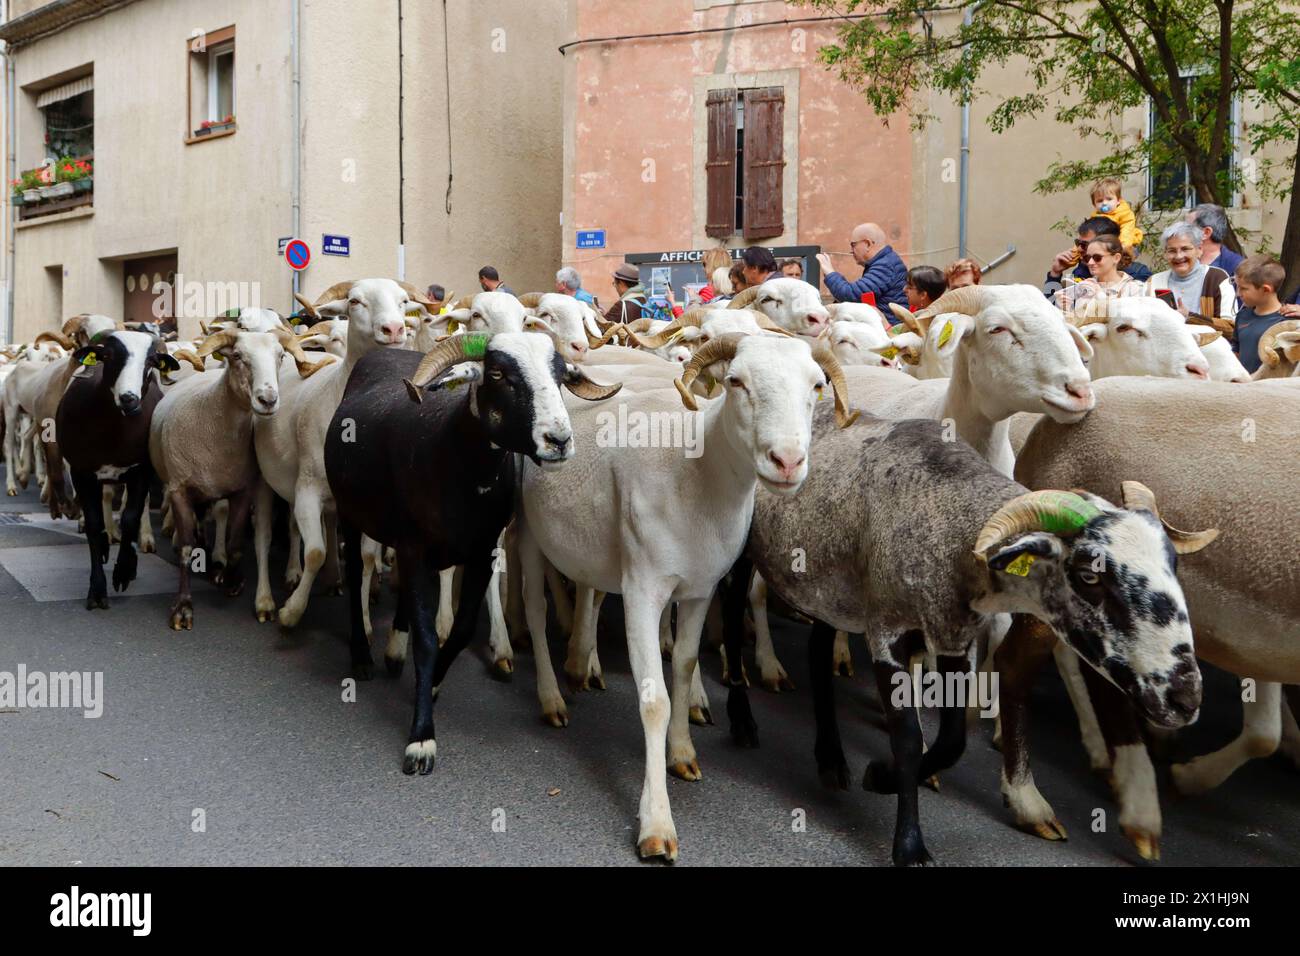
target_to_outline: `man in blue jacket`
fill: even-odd
[[[888,318],[891,314],[887,309],[891,302],[907,308],[905,288],[908,267],[888,243],[884,231],[876,223],[865,223],[857,226],[850,235],[850,250],[856,262],[864,267],[862,278],[851,282],[833,268],[830,257],[822,252],[816,255],[823,272],[825,285],[837,302],[860,302],[863,292],[874,292],[876,305]]]

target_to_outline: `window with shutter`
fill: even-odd
[[[706,165],[707,198],[706,215],[706,233],[711,237],[723,238],[731,236],[735,231],[736,167],[736,92],[733,88],[709,91],[707,101],[708,145]]]
[[[784,89],[779,87],[744,90],[743,191],[743,234],[746,239],[780,235],[783,231],[783,172]],[[710,210],[712,210],[713,188],[710,180]]]

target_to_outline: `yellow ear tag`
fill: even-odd
[[[897,357],[901,350],[896,346],[890,346],[889,348],[879,353],[885,360],[891,360]]]
[[[86,355],[82,360],[80,364],[88,367],[97,365],[97,356],[92,352]]]
[[[672,345],[679,341],[684,336],[685,329],[678,329],[666,342],[667,345]]]
[[[1008,573],[1022,577],[1027,577],[1036,558],[1032,555],[1026,552],[1021,554],[1007,565],[1004,570]]]
[[[448,334],[455,334],[458,330],[460,325],[458,321],[453,319],[448,321],[447,327],[448,331]]]
[[[953,331],[953,324],[951,320],[947,320],[938,340],[938,346],[943,348],[951,338]]]

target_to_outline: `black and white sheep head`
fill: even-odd
[[[179,366],[178,361],[168,354],[160,338],[151,332],[139,331],[110,331],[98,333],[90,343],[79,348],[73,353],[72,360],[81,366],[73,376],[92,375],[96,366],[102,366],[102,384],[110,390],[116,407],[126,416],[133,417],[143,411],[143,399],[151,381],[157,382],[159,371],[175,371]]]
[[[411,379],[404,382],[413,401],[422,401],[424,392],[446,391],[467,383],[471,388],[470,405],[494,446],[525,455],[544,467],[558,465],[572,458],[575,450],[569,415],[559,388],[562,384],[579,397],[595,401],[615,395],[622,385],[604,386],[590,381],[578,366],[564,362],[547,336],[521,332],[495,333],[468,333],[449,337],[427,353]]]
[[[343,318],[348,319],[348,349],[359,355],[374,347],[404,347],[407,342],[408,314],[423,316],[438,305],[408,284],[385,278],[371,278],[337,283],[328,289],[313,304],[296,293],[295,297],[312,320]]]
[[[1092,348],[1080,331],[1062,320],[1060,311],[1052,306],[1034,286],[1010,285],[993,287],[971,286],[950,290],[925,309],[913,314],[892,303],[893,312],[913,331],[927,338],[933,322],[944,322],[934,343],[936,361],[960,364],[971,385],[972,397],[982,415],[996,422],[1017,412],[1043,413],[1062,423],[1076,423],[1094,407],[1095,401],[1086,362],[1092,358]]]
[[[1091,345],[1094,353],[1089,365],[1092,379],[1122,375],[1146,375],[1170,378],[1210,380],[1210,365],[1201,348],[1220,336],[1220,332],[1187,324],[1179,312],[1156,297],[1128,297],[1121,299],[1093,298],[1069,317]]]
[[[847,428],[859,414],[849,410],[847,387],[841,366],[823,343],[810,343],[808,339],[735,333],[711,341],[695,353],[675,383],[685,406],[695,412],[699,407],[689,387],[703,373],[724,384],[722,412],[726,422],[725,434],[753,463],[756,476],[765,488],[777,494],[794,494],[806,478],[814,407],[829,385],[834,395],[837,424]]]
[[[733,298],[729,306],[734,309],[749,307],[759,310],[776,325],[796,334],[816,337],[823,333],[830,321],[830,311],[822,303],[818,289],[804,280],[790,277],[779,277],[766,280],[752,292],[748,290]]]
[[[1177,728],[1196,719],[1201,699],[1201,684],[1185,597],[1176,576],[1176,554],[1190,554],[1212,543],[1219,531],[1183,532],[1161,523],[1152,492],[1138,482],[1124,482],[1125,509],[1085,492],[1036,491],[1011,500],[989,519],[977,540],[974,554],[987,565],[988,591],[971,606],[982,613],[1017,612],[1032,614],[1050,626],[1056,635],[1129,698],[1147,719],[1162,727]]]
[[[313,362],[302,349],[295,336],[285,328],[276,328],[272,331],[248,331],[236,328],[226,328],[213,333],[198,346],[194,353],[200,361],[210,355],[217,355],[224,363],[228,381],[237,396],[258,416],[270,416],[278,410],[280,401],[279,378],[283,357],[287,353],[293,357],[299,375],[305,379],[331,361]]]

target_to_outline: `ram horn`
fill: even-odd
[[[925,308],[911,314],[917,326],[909,325],[912,329],[923,335],[927,332],[931,321],[942,313],[953,312],[971,316],[976,315],[994,299],[995,293],[990,289],[976,285],[946,291],[939,298]],[[906,317],[895,303],[890,303],[895,313],[906,322]]]
[[[179,349],[171,354],[172,358],[182,361],[188,362],[197,372],[202,372],[206,370],[204,359],[197,355],[192,351],[188,349]]]
[[[702,308],[696,308],[685,312],[681,316],[677,316],[657,333],[644,337],[639,337],[633,333],[629,335],[630,340],[638,347],[645,349],[655,349],[667,344],[682,329],[686,327],[699,327],[706,316],[717,310],[710,310]]]
[[[421,402],[423,389],[455,364],[467,361],[484,361],[490,333],[467,333],[462,335],[453,335],[439,342],[425,354],[412,378],[403,380],[412,401]]]
[[[296,337],[299,343],[310,337],[317,335],[323,335],[328,336],[333,332],[332,323],[333,320],[324,320],[315,323],[302,333],[298,333]]]
[[[837,427],[845,428],[852,424],[859,416],[860,412],[850,408],[849,402],[848,385],[842,367],[830,349],[824,343],[820,343],[812,349],[812,356],[830,381],[834,396]]]
[[[460,297],[452,302],[448,305],[448,311],[456,311],[464,309],[471,309],[476,293],[471,293]]]
[[[1193,336],[1197,341],[1199,347],[1203,348],[1217,340],[1222,338],[1222,333],[1217,330],[1208,330],[1204,332],[1192,332]]]
[[[747,308],[757,299],[761,286],[752,286],[735,295],[729,302],[725,304],[725,308],[732,309],[740,309]]]
[[[32,344],[38,345],[46,341],[54,342],[66,349],[73,352],[76,348],[74,341],[68,336],[62,332],[51,332],[47,331],[41,333],[36,336]]]
[[[925,330],[918,321],[916,315],[909,310],[902,307],[895,303],[889,303],[890,308],[903,327],[923,337],[925,336]]]
[[[989,519],[977,537],[974,552],[981,561],[987,561],[988,551],[996,545],[1015,535],[1038,531],[1043,531],[1062,536],[1077,534],[1089,521],[1103,513],[1097,507],[1075,493],[1052,490],[1027,492],[1007,502]]]
[[[1159,519],[1173,545],[1175,552],[1180,555],[1194,553],[1204,548],[1217,539],[1220,533],[1216,527],[1197,532],[1184,531],[1173,527],[1160,516],[1154,494],[1146,485],[1138,481],[1128,480],[1121,483],[1123,505],[1126,509],[1147,511]]]
[[[701,372],[714,362],[729,361],[734,357],[741,342],[746,337],[744,333],[729,333],[705,344],[693,355],[684,368],[681,377],[673,381],[686,408],[692,411],[698,411],[698,406],[693,395],[690,391],[690,387]]]
[[[1300,320],[1287,320],[1275,324],[1266,330],[1259,341],[1258,352],[1261,361],[1270,368],[1275,368],[1280,364],[1281,358],[1277,353],[1276,346],[1276,338],[1280,333],[1300,330]]]
[[[751,310],[755,316],[756,322],[759,328],[763,330],[792,337],[796,334],[776,324],[763,313],[756,310]]]
[[[273,333],[285,351],[293,357],[298,372],[301,378],[306,378],[327,365],[332,364],[332,360],[328,358],[318,361],[312,361],[304,351],[297,337],[286,329],[275,329]]]
[[[623,387],[621,382],[608,385],[602,385],[588,378],[583,370],[575,365],[569,365],[566,372],[565,387],[577,397],[590,401],[598,401],[611,397],[619,392]]]
[[[623,327],[619,324],[615,323],[610,325],[599,338],[591,335],[590,332],[586,332],[589,349],[594,349],[602,347],[608,343],[623,331]]]
[[[537,308],[540,304],[540,300],[544,294],[539,292],[531,292],[518,295],[517,298],[525,309],[532,309]]]
[[[201,358],[213,353],[236,342],[238,337],[238,331],[226,329],[221,329],[212,334],[199,344],[195,354]]]
[[[407,294],[411,299],[427,307],[433,307],[440,306],[441,302],[431,299],[423,292],[416,287],[410,284],[400,280],[394,280]]]

